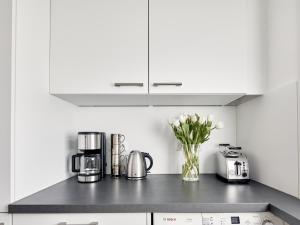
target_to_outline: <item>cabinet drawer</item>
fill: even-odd
[[[12,222],[11,218],[11,215],[6,213],[0,213],[0,225],[12,225],[11,220]]]
[[[146,213],[112,213],[98,214],[100,213],[82,214],[77,213],[75,214],[14,214],[13,217],[14,221],[14,225],[76,225],[113,225],[120,224],[141,225],[146,225]]]

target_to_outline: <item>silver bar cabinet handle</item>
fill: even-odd
[[[97,222],[91,222],[93,223],[83,224],[75,224],[78,225],[99,225],[99,223]],[[62,223],[58,223],[58,225],[76,225],[74,224],[69,224],[65,222],[60,222]],[[0,223],[0,225],[1,225],[1,224]]]
[[[114,83],[114,86],[117,87],[127,86],[128,87],[129,86],[142,87],[145,85],[142,83]]]
[[[182,86],[182,82],[155,82],[154,81],[153,86],[157,87],[158,86]]]

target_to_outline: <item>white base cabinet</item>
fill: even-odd
[[[101,214],[97,213],[93,213],[83,214],[77,213],[75,214],[13,214],[13,224],[16,225],[68,225],[72,224],[72,225],[76,224],[85,225],[114,225],[118,224],[143,225],[147,225],[147,213],[105,213]]]
[[[4,213],[0,213],[0,225],[12,225],[12,216],[10,214]]]

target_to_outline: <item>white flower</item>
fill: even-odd
[[[195,115],[191,115],[191,120],[194,124],[197,120],[197,116],[194,114]]]
[[[208,114],[207,120],[210,122],[212,122],[214,118],[214,117],[211,113],[209,116]]]
[[[199,116],[199,121],[201,124],[205,123],[206,120],[205,117],[201,116]]]
[[[180,116],[179,119],[181,123],[185,123],[187,118],[188,117],[184,114]]]
[[[175,127],[179,127],[180,125],[180,124],[179,120],[175,120],[173,123],[173,124]]]
[[[221,121],[220,121],[216,124],[215,128],[216,126],[216,129],[223,129],[224,127],[224,123]]]

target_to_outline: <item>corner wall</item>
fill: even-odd
[[[75,134],[73,116],[76,111],[76,107],[53,96],[49,95],[49,48],[50,0],[16,0],[17,9],[16,25],[16,53],[15,60],[16,70],[14,75],[15,85],[15,95],[13,96],[15,103],[15,108],[13,114],[15,118],[14,148],[15,160],[15,171],[14,175],[15,187],[15,200],[19,199],[54,184],[67,178],[71,175],[66,163],[76,148],[73,141]]]
[[[245,149],[249,160],[251,178],[265,184],[295,196],[298,196],[298,163],[297,118],[297,83],[292,83],[281,88],[271,91],[260,97],[239,106],[237,112],[237,143]]]
[[[299,196],[299,172],[298,105],[298,86],[297,82],[300,71],[299,69],[300,59],[300,37],[299,33],[300,21],[300,2],[297,0],[268,0],[265,14],[266,20],[266,35],[265,39],[266,47],[266,74],[267,74],[265,95],[237,107],[237,143],[246,149],[250,162],[251,177],[258,181],[285,192],[295,196]]]

